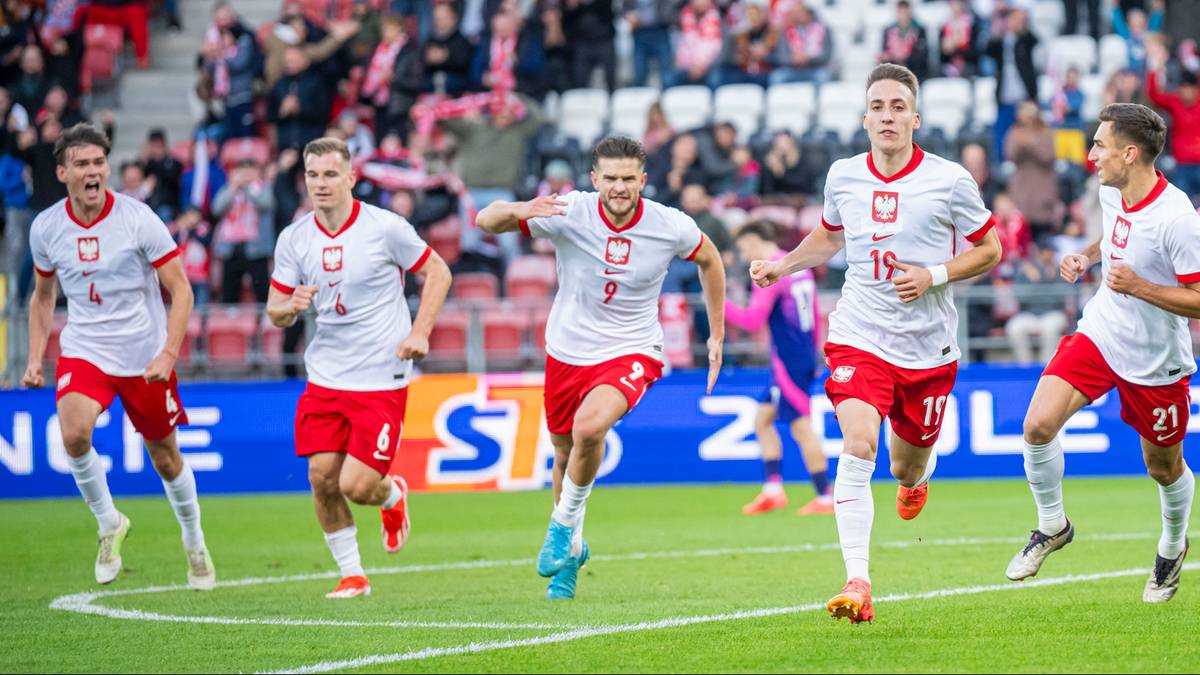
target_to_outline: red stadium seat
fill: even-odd
[[[228,141],[224,145],[221,151],[220,162],[223,167],[228,168],[244,160],[251,160],[255,162],[261,167],[267,166],[270,162],[270,145],[267,140],[260,138],[242,138]]]
[[[529,325],[528,313],[519,311],[508,306],[486,310],[483,315],[484,348],[489,368],[504,368],[519,367],[522,356],[522,347],[526,331]]]
[[[498,297],[499,289],[499,281],[493,274],[485,273],[466,273],[455,276],[453,284],[454,293],[452,297],[462,300],[491,300]]]
[[[555,287],[557,278],[554,259],[548,256],[536,255],[525,255],[513,260],[506,273],[506,295],[513,298],[522,297],[544,298],[549,296]]]
[[[431,226],[427,231],[426,238],[429,244],[443,259],[448,264],[452,264],[458,261],[461,255],[461,225],[458,216],[451,216]]]
[[[98,48],[119,54],[123,47],[124,39],[123,29],[119,26],[108,24],[92,24],[85,26],[84,39],[85,48]]]
[[[200,316],[193,314],[189,319],[187,330],[184,340],[181,346],[178,359],[178,363],[185,366],[189,364],[192,359],[192,354],[194,343],[203,333],[203,326]]]
[[[171,157],[177,161],[183,166],[184,170],[190,169],[194,158],[194,142],[191,140],[181,140],[173,143],[170,150]]]
[[[264,315],[260,323],[261,347],[264,359],[267,363],[281,363],[283,350],[283,329],[277,327],[273,324]]]
[[[435,359],[458,360],[464,359],[467,345],[467,336],[469,324],[469,318],[466,312],[453,308],[448,308],[439,315],[430,337],[430,357]]]
[[[254,309],[224,308],[213,311],[209,316],[207,322],[208,355],[210,363],[216,365],[233,365],[248,364],[251,341],[257,330],[257,313]]]
[[[530,329],[532,341],[536,351],[535,355],[539,358],[544,357],[545,353],[546,343],[545,335],[551,308],[551,301],[547,300],[534,306],[530,312]]]

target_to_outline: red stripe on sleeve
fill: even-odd
[[[291,295],[295,290],[295,288],[287,286],[272,278],[271,282],[271,286],[277,290],[285,294]]]
[[[1176,276],[1180,284],[1190,284],[1200,282],[1200,271],[1192,273]]]
[[[826,229],[830,231],[840,231],[844,229],[844,226],[840,225],[833,225],[829,223],[822,217],[821,222],[822,226]]]
[[[45,277],[52,277],[55,275],[55,271],[51,270],[44,270],[34,265],[35,272],[40,276]]]
[[[702,234],[700,241],[693,251],[687,256],[686,261],[693,261],[698,254],[702,247],[705,241],[705,236]]]
[[[180,255],[183,251],[178,247],[151,263],[155,269],[159,268],[174,258]]]
[[[986,223],[975,232],[965,237],[970,243],[976,243],[980,240],[990,231],[996,226],[997,222],[996,216],[992,215]]]
[[[427,245],[427,246],[423,254],[409,271],[411,273],[417,273],[424,265],[432,253],[432,248]]]
[[[519,226],[520,230],[524,236],[531,238],[533,236],[530,230],[527,220],[522,219],[518,221]]]

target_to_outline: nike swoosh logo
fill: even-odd
[[[927,434],[922,436],[921,440],[927,440],[937,434],[937,431]]]
[[[895,236],[895,233],[880,236],[877,234],[872,234],[872,241],[876,242],[884,240],[889,238]]]
[[[176,413],[176,414],[172,416],[169,420],[169,426],[174,426],[176,422],[182,413]]]
[[[860,500],[856,498],[854,499],[841,500],[835,501],[838,505],[850,502],[858,501]]]
[[[342,280],[340,280],[336,282],[328,282],[328,287],[332,288],[340,284]]]
[[[385,454],[377,450],[373,454],[374,458],[381,461],[388,461],[392,459]]]
[[[1114,254],[1110,254],[1110,259],[1116,261],[1124,260],[1124,258],[1116,255]]]
[[[82,272],[82,277],[87,277],[92,275],[98,272],[98,270],[94,270],[92,271],[88,271]]]
[[[1164,435],[1158,435],[1157,440],[1161,442],[1178,434],[1178,429],[1177,431]]]
[[[605,268],[604,273],[606,275],[613,275],[622,274],[626,271],[622,270],[614,270]]]

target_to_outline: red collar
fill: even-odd
[[[1145,198],[1133,206],[1127,206],[1122,196],[1122,205],[1124,212],[1129,213],[1136,212],[1141,210],[1148,206],[1160,196],[1168,186],[1168,182],[1161,171],[1156,170],[1156,175],[1158,176],[1158,180],[1154,187]]]
[[[635,226],[640,220],[643,214],[644,200],[640,195],[638,198],[638,202],[633,216],[629,222],[622,227],[615,226],[609,219],[604,209],[603,202],[598,196],[598,209],[600,217],[607,227],[614,232],[619,234],[628,230]]]
[[[331,239],[336,238],[348,230],[356,221],[359,215],[362,203],[358,200],[354,200],[351,212],[348,219],[343,227],[335,234],[330,234],[328,230],[320,223],[319,218],[314,210],[314,221],[321,232]]]
[[[900,179],[912,173],[920,164],[923,159],[925,154],[921,148],[915,143],[913,143],[913,154],[906,166],[896,173],[891,176],[884,176],[877,168],[873,160],[873,152],[867,151],[867,165],[870,172],[881,181],[885,183],[890,183]]]
[[[73,210],[70,197],[66,199],[66,210],[70,219],[83,228],[89,229],[104,220],[111,212],[115,202],[114,194],[110,191],[106,190],[106,194],[105,203],[100,213],[94,221],[90,223],[84,223],[77,217]]]

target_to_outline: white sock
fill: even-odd
[[[101,533],[113,530],[120,526],[121,518],[115,507],[107,482],[106,475],[99,457],[94,449],[90,449],[86,454],[78,458],[68,456],[68,464],[80,493],[95,516]]]
[[[382,505],[382,510],[388,510],[392,508],[402,500],[404,495],[397,483],[397,482],[389,477],[388,479],[391,486],[391,491],[389,495]]]
[[[579,516],[578,523],[574,530],[572,540],[570,551],[570,555],[578,557],[581,554],[583,541],[583,527],[586,514],[586,504]]]
[[[201,526],[201,516],[194,473],[185,462],[182,471],[174,480],[162,480],[168,500],[174,511],[181,528],[183,542],[185,549],[194,550],[202,548],[205,542]]]
[[[931,447],[929,458],[924,473],[914,487],[915,487],[928,482],[931,478],[937,466],[937,453]]]
[[[869,582],[869,545],[874,509],[870,482],[876,466],[874,462],[843,454],[839,459],[834,487],[835,513],[841,546],[848,579],[861,578]]]
[[[361,561],[356,537],[357,531],[355,525],[324,535],[328,546],[339,568],[343,578],[353,576],[365,576]]]
[[[1168,486],[1159,486],[1163,531],[1158,544],[1158,554],[1164,558],[1173,559],[1178,558],[1184,551],[1189,518],[1195,489],[1195,480],[1193,472],[1185,464],[1183,475],[1174,483]]]
[[[1038,530],[1047,535],[1056,535],[1066,527],[1067,523],[1064,512],[1062,486],[1065,465],[1060,441],[1056,436],[1051,442],[1044,445],[1025,444],[1024,457],[1024,469],[1036,504],[1038,516]]]
[[[775,496],[784,493],[783,483],[779,481],[769,481],[764,483],[762,490],[762,493],[769,496]]]
[[[573,483],[569,476],[564,475],[560,499],[553,512],[553,518],[561,524],[574,528],[581,522],[587,498],[592,488],[593,482],[583,486],[579,486]]]

